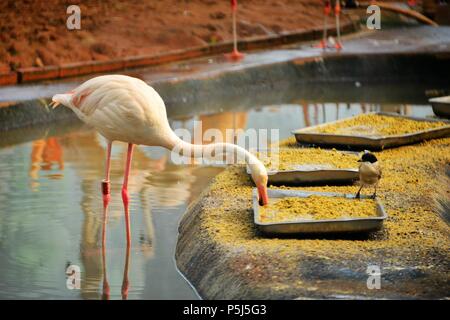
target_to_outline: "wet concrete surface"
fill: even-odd
[[[370,32],[349,41],[345,42],[344,47],[343,54],[365,53],[383,53],[406,52],[412,53],[421,52],[441,52],[450,50],[450,27],[443,27],[422,26],[418,27],[408,27],[397,29],[393,29]]]
[[[151,84],[167,82],[177,82],[188,79],[199,79],[211,77],[224,73],[241,71],[245,69],[295,60],[310,60],[315,58],[320,59],[327,56],[352,56],[360,54],[427,53],[450,53],[450,27],[443,27],[419,26],[367,32],[362,32],[344,37],[344,49],[337,53],[333,48],[325,51],[311,47],[311,43],[299,45],[293,45],[283,48],[265,51],[259,51],[247,53],[244,60],[237,62],[229,62],[222,55],[209,57],[182,62],[147,68],[128,70],[119,73],[126,74],[140,78]],[[95,75],[82,77],[24,85],[0,87],[0,102],[30,100],[50,97],[55,94],[68,91]]]
[[[351,92],[353,97],[346,97],[348,101],[358,100],[358,94],[368,97],[370,90],[371,102],[382,102],[384,96],[389,96],[389,101],[407,102],[402,94],[393,100],[388,84],[406,83],[405,91],[410,90],[409,85],[420,84],[431,90],[426,97],[433,97],[449,94],[447,80],[450,51],[446,49],[450,43],[450,28],[411,27],[407,28],[354,34],[346,37],[344,49],[338,54],[333,50],[322,51],[312,47],[310,43],[273,50],[249,53],[243,61],[235,63],[227,62],[223,56],[218,56],[171,64],[152,68],[129,70],[126,74],[142,78],[153,86],[164,99],[169,116],[173,117],[220,112],[224,109],[237,110],[260,104],[276,103],[289,101],[290,97],[310,99],[328,95],[326,91],[339,92],[339,98],[346,92]],[[54,94],[69,91],[87,79],[87,77],[68,80],[0,88],[0,132],[35,125],[76,119],[74,114],[64,108],[58,108],[54,110],[48,108],[49,98]],[[378,94],[380,86],[384,86],[382,95]],[[397,41],[403,52],[393,45]],[[355,86],[361,90],[347,90]],[[395,89],[395,95],[402,91]],[[334,90],[339,86],[343,90]],[[410,39],[418,39],[417,43]]]

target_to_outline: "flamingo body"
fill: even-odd
[[[105,218],[110,197],[109,173],[112,142],[117,141],[128,142],[127,158],[122,193],[122,197],[125,209],[127,244],[130,245],[130,226],[128,205],[129,201],[128,188],[128,178],[131,166],[133,148],[135,144],[140,145],[161,146],[184,155],[197,157],[210,156],[219,148],[225,153],[234,152],[246,161],[250,168],[252,177],[258,189],[261,204],[267,204],[267,171],[263,164],[253,155],[244,149],[236,145],[227,143],[219,143],[204,145],[191,144],[180,139],[171,129],[167,117],[166,110],[163,100],[155,90],[140,79],[122,75],[105,75],[88,80],[75,89],[65,94],[57,94],[52,98],[53,108],[61,104],[70,108],[83,121],[94,128],[108,140],[106,167],[106,174],[102,184],[104,211]]]
[[[88,80],[70,93],[54,96],[53,101],[63,104],[73,110],[80,119],[96,129],[109,141],[122,141],[128,143],[168,147],[173,138],[167,118],[166,110],[163,100],[155,90],[140,79],[121,75],[101,76]]]

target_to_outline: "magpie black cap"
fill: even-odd
[[[370,153],[364,153],[362,156],[360,161],[363,162],[368,162],[373,163],[377,162],[377,159],[375,155],[369,152]]]

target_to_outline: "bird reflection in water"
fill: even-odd
[[[107,229],[108,211],[108,207],[104,206],[103,216],[102,233],[102,260],[103,272],[102,270],[103,276],[103,282],[102,299],[105,300],[109,300],[110,298],[110,287],[108,281],[107,272],[106,251],[106,237]]]
[[[125,300],[128,298],[129,286],[128,272],[130,260],[130,246],[127,246],[126,251],[125,265],[124,269],[122,286],[121,289],[122,299]]]
[[[107,224],[108,218],[108,207],[104,206],[103,218],[102,231],[102,267],[103,265],[102,271],[103,275],[102,298],[104,300],[110,300],[110,286],[108,280],[107,269],[106,250],[107,252],[106,245]],[[130,258],[130,246],[126,246],[125,262],[124,267],[123,277],[121,291],[121,295],[123,300],[128,299],[129,287],[130,285],[128,276],[129,272]]]
[[[83,266],[81,293],[83,298],[92,299],[108,299],[116,295],[114,281],[115,272],[111,272],[111,267],[107,268],[108,257],[114,259],[123,250],[111,249],[112,241],[106,242],[109,234],[116,244],[118,238],[113,231],[115,225],[123,218],[123,209],[118,199],[112,198],[107,206],[101,206],[99,197],[96,193],[99,177],[103,177],[105,168],[103,159],[105,151],[98,134],[92,131],[80,131],[60,137],[60,142],[64,150],[64,159],[76,173],[81,182],[81,207],[84,214],[84,219],[82,225],[82,239],[80,245],[81,259]],[[175,207],[190,201],[196,178],[194,174],[195,166],[176,166],[169,163],[169,157],[166,152],[154,159],[149,156],[153,149],[137,147],[134,151],[134,160],[129,179],[129,192],[132,197],[132,202],[140,205],[142,214],[142,222],[137,225],[142,229],[138,236],[137,246],[133,246],[143,254],[136,256],[138,260],[133,263],[145,264],[147,260],[154,256],[154,230],[152,214],[152,208]],[[121,148],[116,148],[117,153],[113,155],[111,163],[111,179],[112,193],[116,192],[121,179],[125,160],[126,144]],[[131,253],[131,247],[119,245],[126,250],[122,280],[121,297],[126,300],[132,291],[130,281],[131,272],[135,269],[139,272],[139,268],[132,268]],[[139,290],[141,282],[135,284],[134,292]],[[132,215],[132,219],[138,219],[138,215]],[[89,166],[84,165],[89,162]]]
[[[123,211],[119,203],[113,200],[106,206],[100,205],[96,194],[98,179],[104,175],[103,156],[105,151],[97,134],[89,129],[70,133],[59,138],[60,145],[64,152],[64,160],[70,164],[70,168],[76,171],[76,177],[80,177],[81,185],[81,208],[84,214],[82,225],[80,248],[81,260],[83,267],[81,293],[83,298],[91,299],[95,298],[110,299],[111,292],[106,259],[109,252],[113,257],[122,250],[108,251],[106,242],[107,236],[107,230],[113,228],[122,219]],[[144,223],[142,225],[144,229],[139,242],[139,247],[143,253],[144,262],[153,256],[153,226],[150,204],[145,198],[149,188],[147,176],[158,174],[166,169],[167,156],[164,155],[157,159],[151,159],[141,148],[136,148],[135,155],[135,162],[130,177],[130,194],[139,194]],[[124,160],[123,151],[127,149],[122,148],[119,154],[114,155],[111,165],[111,180],[113,189],[120,181]],[[126,248],[122,286],[122,298],[128,298],[129,287],[130,249]],[[109,219],[109,228],[106,227]],[[102,217],[98,214],[102,211]]]
[[[56,164],[56,167],[59,172],[48,175],[49,177],[54,179],[58,179],[62,177],[62,171],[64,168],[63,154],[63,150],[61,146],[56,137],[51,137],[49,138],[36,140],[32,142],[32,149],[31,151],[29,175],[31,179],[31,186],[32,190],[37,191],[39,186],[38,180],[40,171],[44,171],[48,172],[54,170],[54,164]]]

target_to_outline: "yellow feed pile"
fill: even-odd
[[[269,171],[276,170],[295,170],[299,166],[309,166],[307,165],[316,166],[322,166],[328,168],[336,168],[340,169],[357,168],[359,156],[357,154],[345,153],[335,150],[324,150],[319,148],[315,149],[309,148],[280,148],[278,152],[273,152],[266,155],[260,153],[258,156],[266,166]]]
[[[362,114],[343,121],[314,129],[312,132],[331,134],[336,134],[368,136],[387,136],[408,134],[438,128],[449,125],[445,122],[417,121],[413,120],[374,114]]]
[[[376,204],[374,200],[370,199],[362,199],[358,200],[335,197],[315,196],[310,196],[305,198],[293,197],[288,197],[276,199],[272,199],[266,207],[259,206],[260,216],[260,221],[264,223],[270,223],[285,222],[307,220],[323,220],[349,218],[359,218],[376,216]]]

